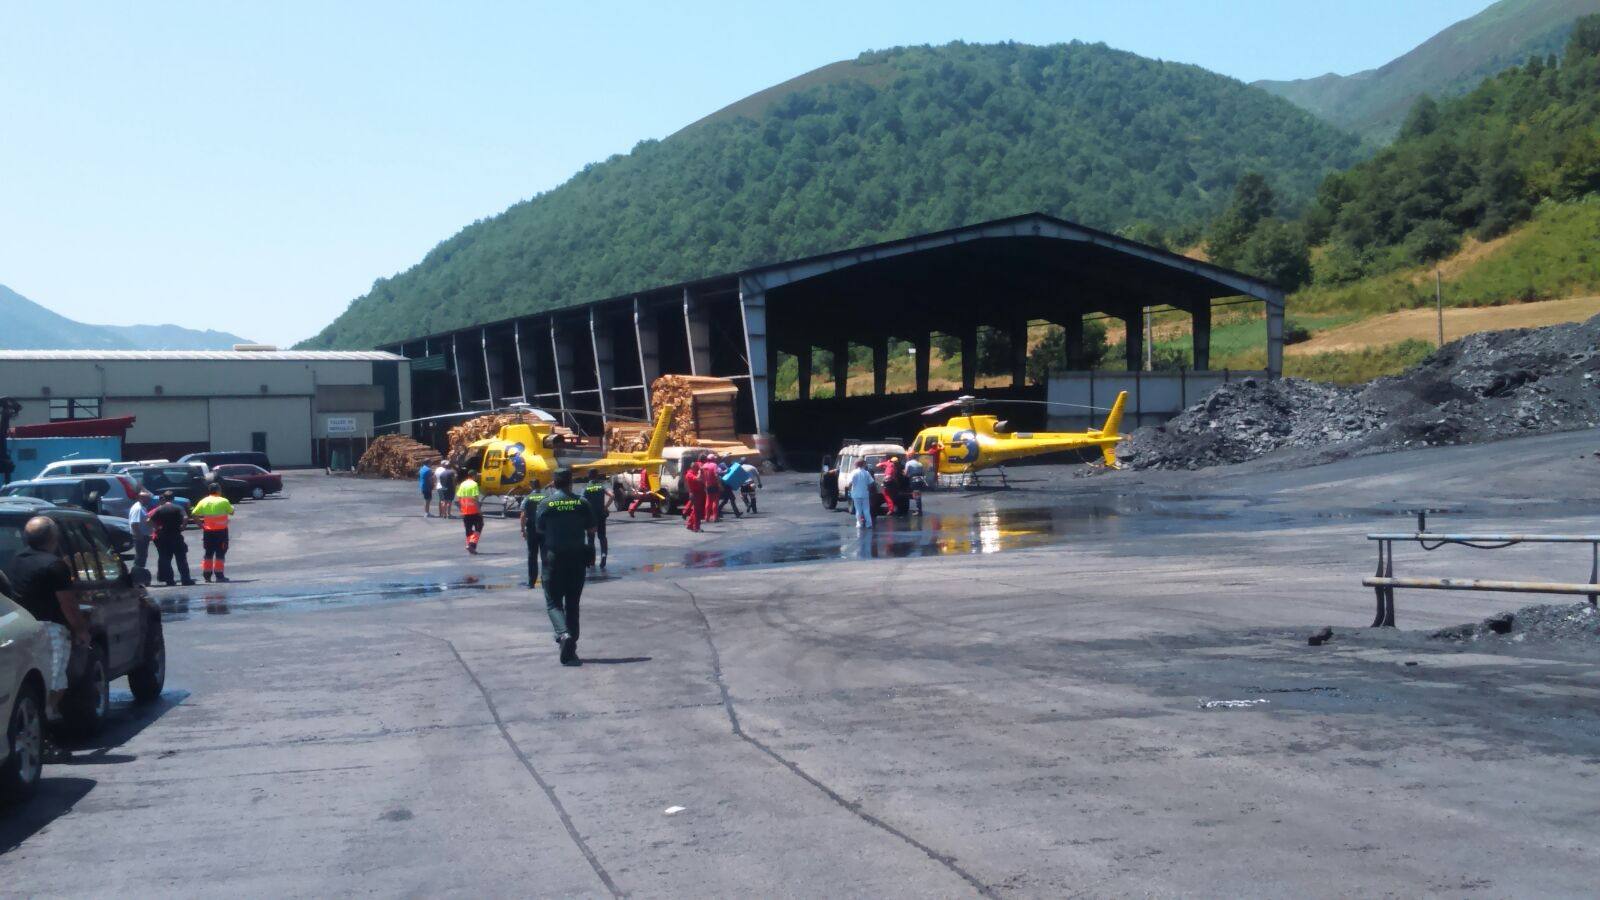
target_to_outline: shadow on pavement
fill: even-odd
[[[640,663],[652,661],[653,657],[644,657],[600,658],[583,657],[583,663],[586,665],[611,665]]]
[[[19,847],[28,839],[67,813],[96,786],[97,782],[91,779],[72,777],[51,777],[51,767],[47,765],[36,795],[27,803],[0,811],[0,857]]]
[[[71,753],[74,759],[63,764],[78,765],[132,761],[137,756],[110,753],[135,737],[147,727],[188,698],[190,692],[181,690],[169,690],[153,703],[140,705],[133,702],[131,694],[124,692],[113,693],[111,706],[104,726],[98,734],[86,739],[61,738],[58,745]]]

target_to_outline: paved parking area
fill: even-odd
[[[304,474],[289,478],[289,496],[243,507],[226,588],[162,589],[172,667],[164,703],[144,711],[120,702],[112,730],[51,768],[39,801],[0,820],[0,884],[15,895],[832,895],[1381,894],[1591,895],[1598,866],[1595,769],[1600,759],[1600,652],[1576,646],[1464,647],[1425,640],[1420,630],[1477,618],[1518,602],[1480,596],[1400,596],[1401,633],[1370,633],[1371,599],[1358,583],[1373,558],[1361,535],[1405,521],[1396,511],[1427,504],[1461,527],[1515,522],[1524,530],[1600,531],[1600,467],[1586,434],[1418,452],[1281,474],[1262,469],[1076,477],[1067,466],[1018,469],[1015,490],[939,494],[924,519],[857,536],[844,515],[824,513],[806,476],[773,478],[760,515],[694,537],[669,522],[613,520],[613,571],[586,592],[582,669],[559,668],[540,599],[519,583],[523,557],[513,521],[491,521],[482,557],[466,557],[457,524],[426,519],[407,485]],[[1416,574],[1490,565],[1508,578],[1586,566],[1557,548],[1519,548],[1491,558],[1416,554]],[[1340,629],[1333,644],[1311,649],[1304,636],[1321,624]],[[1207,699],[1266,699],[1246,709],[1202,708]]]

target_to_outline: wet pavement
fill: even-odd
[[[490,520],[481,556],[465,555],[459,523],[424,518],[408,485],[292,474],[289,498],[242,507],[226,585],[154,589],[168,619],[169,695],[149,710],[119,701],[113,732],[48,769],[44,795],[25,813],[0,819],[0,882],[17,894],[861,895],[1352,894],[1586,895],[1600,866],[1592,789],[1600,747],[1600,660],[1591,649],[1535,644],[1490,648],[1429,642],[1420,630],[1479,618],[1522,601],[1479,595],[1400,594],[1400,632],[1372,632],[1367,531],[1397,529],[1420,509],[1450,527],[1600,532],[1600,465],[1588,434],[1352,460],[1314,470],[1121,473],[1085,479],[1071,466],[1016,469],[1012,488],[930,494],[926,513],[858,533],[845,513],[824,511],[808,475],[770,478],[760,515],[690,535],[674,522],[612,517],[609,570],[585,591],[581,669],[558,667],[539,595],[526,589],[515,521]],[[1569,548],[1521,547],[1494,553],[1407,551],[1406,574],[1548,575],[1589,565]],[[1308,648],[1305,635],[1328,624],[1332,642]]]

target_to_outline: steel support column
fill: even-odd
[[[1143,308],[1138,308],[1128,312],[1124,318],[1125,332],[1125,354],[1126,370],[1131,371],[1140,371],[1143,367]]]
[[[459,334],[451,334],[451,349],[452,367],[454,371],[458,397],[458,409],[465,411],[464,389],[462,384],[459,349]]]
[[[1271,300],[1266,301],[1267,347],[1267,374],[1269,378],[1280,378],[1283,373],[1284,325],[1285,308],[1281,297],[1275,302]]]
[[[534,376],[530,378],[530,371],[529,366],[532,355],[531,345],[526,356],[521,337],[521,320],[515,320],[513,324],[513,341],[518,370],[520,392],[523,402],[532,404],[537,387],[536,376],[536,369]]]
[[[888,347],[888,337],[884,335],[877,335],[872,338],[871,346],[873,373],[873,387],[875,396],[881,396],[887,393]]]
[[[492,364],[488,348],[487,328],[480,328],[480,338],[481,354],[484,367],[485,385],[487,393],[488,407],[492,409],[499,407],[498,398],[500,394],[496,385],[497,366]]]
[[[767,332],[767,313],[765,292],[759,283],[750,278],[741,278],[739,284],[739,300],[744,333],[746,357],[749,369],[751,394],[754,416],[755,434],[767,434],[770,426],[770,405],[772,401],[772,386],[771,369],[772,353]]]
[[[962,390],[968,392],[974,391],[976,385],[977,367],[977,325],[972,323],[962,325],[960,333],[961,349]]]
[[[916,383],[915,388],[918,393],[928,393],[930,385],[931,332],[924,330],[915,336],[914,340],[915,356],[915,375]]]
[[[1066,321],[1059,323],[1063,329],[1064,335],[1065,352],[1067,368],[1074,371],[1086,369],[1086,361],[1084,357],[1084,322],[1082,314],[1067,317]]]
[[[834,384],[834,398],[843,398],[847,396],[848,388],[849,364],[849,345],[848,340],[838,340],[832,346],[832,372]]]
[[[659,330],[656,320],[639,297],[635,297],[632,303],[635,334],[638,352],[643,401],[646,417],[653,420],[654,414],[651,397],[651,386],[660,375]]]
[[[683,310],[691,371],[692,375],[707,376],[712,375],[711,366],[711,334],[709,316],[702,302],[691,293],[690,289],[685,288],[683,294]]]
[[[796,356],[797,370],[797,400],[809,400],[813,362],[813,348],[808,345]]]
[[[569,392],[573,387],[573,355],[572,348],[556,319],[552,317],[550,321],[550,333],[553,367],[555,375],[557,397],[559,406],[564,410],[573,408]],[[562,419],[571,427],[575,427],[575,421],[570,413],[562,412]]]
[[[1029,324],[1027,318],[1017,318],[1008,323],[1011,349],[1012,388],[1023,388],[1026,384],[1026,367],[1028,348]]]
[[[592,353],[594,361],[599,410],[603,422],[609,419],[613,400],[612,394],[615,382],[614,339],[610,325],[599,315],[596,307],[591,306],[589,310],[589,329]]]
[[[1192,368],[1197,371],[1207,371],[1210,367],[1211,318],[1211,302],[1209,298],[1202,298],[1192,308]]]

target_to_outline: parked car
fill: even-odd
[[[106,472],[113,474],[124,474],[131,469],[140,467],[165,464],[171,461],[163,458],[132,461],[120,461],[111,463]]]
[[[211,482],[197,466],[179,462],[159,466],[143,467],[130,470],[129,475],[158,498],[162,492],[170,490],[189,505],[196,503],[208,493]],[[222,486],[224,496],[232,502],[238,502],[250,496],[250,487],[243,482],[224,477],[217,480]]]
[[[136,481],[129,476],[104,474],[40,478],[10,483],[0,489],[0,496],[16,495],[34,497],[59,505],[68,505],[99,514],[125,516],[136,499],[139,489]]]
[[[109,459],[70,459],[51,462],[42,469],[37,478],[47,478],[61,476],[106,473],[113,462]]]
[[[178,462],[202,462],[211,467],[215,467],[226,464],[238,464],[255,465],[270,473],[273,468],[266,453],[251,451],[207,451],[187,454],[179,458]]]
[[[836,509],[841,501],[848,501],[848,478],[859,460],[865,459],[874,479],[872,490],[873,515],[878,515],[885,506],[882,495],[883,474],[878,467],[886,458],[893,456],[906,457],[905,447],[888,439],[876,442],[845,439],[837,456],[824,459],[820,480],[819,490],[823,505],[830,510]]]
[[[283,488],[282,477],[275,473],[267,471],[256,465],[227,463],[214,466],[213,473],[217,476],[239,481],[248,486],[251,498],[259,500],[270,494],[281,493]]]
[[[134,539],[131,525],[125,516],[102,515],[97,516],[105,527],[115,550],[120,554],[127,554],[134,549]],[[46,500],[20,495],[0,496],[0,504],[26,509],[38,510],[56,508],[57,505]]]
[[[0,504],[0,571],[8,568],[14,554],[24,546],[22,531],[26,522],[35,515],[44,515],[56,521],[63,535],[60,551],[74,572],[75,587],[80,593],[91,637],[90,648],[75,647],[68,671],[68,689],[62,705],[63,725],[70,731],[83,737],[95,733],[103,724],[109,710],[110,682],[126,675],[135,702],[146,703],[158,698],[164,685],[166,658],[159,608],[130,573],[100,520],[85,512],[63,508],[31,509],[11,504]]]
[[[42,775],[45,728],[46,675],[50,665],[50,644],[42,626],[16,602],[4,573],[0,570],[0,724],[0,806],[25,801],[35,793]],[[0,551],[9,561],[9,552],[0,543]]]

